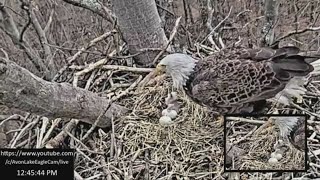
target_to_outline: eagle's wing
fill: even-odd
[[[300,118],[297,123],[293,128],[291,132],[290,131],[289,139],[293,146],[294,146],[298,149],[302,151],[304,151],[306,148],[306,138],[305,125],[305,121],[307,121],[303,118]]]
[[[300,51],[301,50],[297,47],[293,46],[287,46],[277,49],[273,49],[269,47],[265,47],[254,49],[242,49],[241,51],[235,52],[239,54],[239,58],[246,59],[250,59],[256,61],[268,60],[271,58],[283,55],[295,55],[299,53]]]
[[[199,71],[195,72],[195,76],[189,87],[192,98],[201,103],[211,107],[228,107],[237,106],[245,103],[269,98],[274,96],[278,92],[284,88],[284,83],[276,78],[275,77],[275,73],[266,63],[257,63],[247,60],[246,61],[240,60],[231,60],[218,63],[218,62],[212,59],[208,58],[206,63],[199,64],[202,68],[199,67]]]
[[[298,55],[291,55],[284,54],[275,56],[267,61],[259,61],[261,62],[245,59],[218,59],[215,57],[208,57],[198,63],[188,85],[189,95],[197,102],[212,107],[236,107],[251,102],[268,99],[273,97],[284,88],[287,82],[294,76],[302,76],[306,75],[313,70],[312,66],[305,62],[303,57]]]

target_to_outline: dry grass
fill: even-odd
[[[179,92],[179,101],[181,101],[181,108],[175,123],[170,126],[161,126],[158,121],[161,115],[161,111],[166,107],[165,102],[168,92],[172,91],[172,85],[168,78],[154,86],[148,86],[142,89],[134,89],[117,102],[132,110],[128,115],[114,121],[111,129],[96,128],[86,141],[79,141],[90,128],[85,124],[78,125],[76,129],[71,131],[74,136],[69,136],[64,140],[65,146],[76,149],[77,153],[75,161],[75,171],[84,178],[111,179],[232,179],[240,178],[245,179],[269,179],[301,177],[315,177],[319,176],[320,153],[319,148],[320,121],[314,117],[308,121],[309,127],[308,139],[309,147],[310,167],[307,173],[224,173],[224,156],[223,129],[216,120],[210,117],[206,109],[192,102],[183,92]],[[58,119],[45,125],[46,119],[27,115],[29,116],[22,117],[22,123],[9,133],[14,135],[9,143],[9,147],[15,142],[14,148],[22,147],[27,148],[37,147],[37,142],[44,144],[62,130],[65,122]],[[241,148],[249,150],[243,158],[244,160],[240,166],[244,169],[255,167],[262,169],[270,168],[267,161],[276,138],[276,133],[262,134],[256,137],[248,137],[248,142],[242,144]],[[299,162],[303,161],[300,154],[293,149],[287,151],[282,161],[288,168]],[[319,98],[308,95],[300,105],[308,111],[319,112]],[[314,81],[309,87],[310,93],[316,93],[320,86],[319,82]],[[280,112],[302,113],[307,111],[289,110],[286,106]],[[253,130],[257,125],[251,125],[242,126],[245,131]],[[50,126],[54,128],[52,132],[48,130]],[[48,134],[49,139],[41,139]],[[259,157],[253,161],[251,157]],[[47,127],[42,131],[42,126]]]
[[[142,165],[145,169],[144,175],[154,179],[160,178],[165,179],[176,177],[181,177],[199,178],[203,177],[210,178],[222,176],[223,168],[223,127],[217,127],[213,120],[209,117],[204,109],[190,101],[186,96],[181,93],[179,97],[183,105],[178,117],[173,125],[167,126],[163,126],[159,125],[158,121],[161,115],[161,111],[165,108],[164,100],[171,88],[167,81],[163,85],[147,88],[139,91],[134,96],[124,99],[120,102],[133,109],[129,116],[123,117],[115,126],[116,131],[115,136],[118,142],[121,142],[122,152],[118,155],[118,159],[111,157],[113,159],[112,163],[116,164],[120,161],[131,162],[133,167]]]
[[[265,170],[273,171],[278,170],[288,171],[297,170],[305,170],[305,152],[302,152],[296,149],[287,142],[286,145],[289,145],[288,150],[284,150],[283,156],[279,162],[275,164],[270,164],[268,161],[272,152],[276,151],[275,150],[274,146],[279,138],[279,131],[275,126],[265,129],[261,133],[257,133],[257,125],[252,123],[248,122],[235,121],[227,120],[226,142],[234,145],[238,151],[241,151],[242,155],[236,158],[229,169],[240,170],[244,171],[249,170],[254,170],[258,171]],[[261,119],[256,117],[251,119]],[[261,118],[266,121],[266,117]],[[230,154],[231,157],[235,155]]]
[[[182,104],[178,117],[173,125],[169,126],[163,126],[159,125],[158,120],[161,116],[161,112],[165,107],[164,99],[171,90],[171,85],[169,81],[164,81],[164,83],[153,87],[147,87],[136,91],[119,102],[133,110],[129,115],[117,120],[110,132],[98,133],[94,141],[94,147],[105,153],[105,159],[98,156],[92,159],[98,162],[106,161],[104,168],[107,167],[107,175],[113,179],[197,179],[232,179],[237,178],[237,173],[224,173],[223,167],[224,163],[224,159],[223,152],[224,148],[223,137],[223,129],[216,120],[209,116],[205,108],[199,106],[190,101],[182,92],[179,92],[179,98]],[[282,169],[284,164],[288,170],[294,167],[301,170],[301,163],[304,162],[302,153],[294,149],[289,149],[285,154],[279,165],[271,167],[267,161],[276,139],[276,133],[271,133],[248,138],[248,142],[244,144],[239,148],[248,149],[248,153],[244,157],[241,165],[243,169],[252,169],[252,167],[260,169]],[[249,179],[265,179],[287,177],[302,177],[304,174],[311,178],[317,172],[313,169],[309,169],[308,173],[244,173],[238,174],[238,177]],[[77,165],[80,169],[76,170],[84,176],[83,171],[90,172],[86,177],[94,176],[98,173],[94,171],[87,171],[88,167],[96,167],[97,171],[106,171],[100,166],[92,164],[79,155],[77,162],[86,162],[86,164],[81,163]],[[252,130],[255,125],[250,125],[250,127],[243,127],[248,130]],[[312,158],[312,162],[316,163],[317,159]],[[255,157],[254,162],[251,157]],[[300,164],[298,168],[296,164]]]

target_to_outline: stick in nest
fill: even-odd
[[[114,31],[116,30],[112,30],[112,31],[104,33],[104,34],[96,38],[91,41],[85,46],[82,48],[76,53],[75,53],[72,57],[68,58],[68,63],[64,67],[60,69],[58,73],[54,76],[53,81],[56,81],[59,77],[68,67],[72,62],[80,56],[83,52],[91,47],[97,43],[114,34],[118,32]]]

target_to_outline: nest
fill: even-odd
[[[248,122],[235,121],[227,120],[226,131],[226,135],[227,151],[230,153],[227,153],[227,160],[226,165],[231,164],[229,169],[234,170],[249,171],[247,170],[256,171],[276,171],[274,170],[283,171],[306,171],[305,160],[305,152],[302,152],[291,146],[287,143],[285,150],[281,153],[283,157],[277,163],[273,164],[269,162],[270,157],[271,153],[275,151],[275,146],[278,142],[279,138],[279,130],[274,126],[268,129],[264,129],[264,132],[258,133],[257,126],[255,124]],[[257,118],[251,118],[254,119],[259,119]]]
[[[169,126],[163,126],[158,123],[162,111],[165,107],[165,99],[172,86],[167,82],[156,87],[150,87],[140,90],[133,96],[122,99],[119,103],[131,108],[133,112],[117,121],[114,126],[115,131],[106,137],[101,141],[105,146],[105,151],[109,156],[108,160],[111,166],[121,169],[124,167],[130,172],[132,177],[136,177],[139,173],[141,178],[160,179],[181,178],[185,177],[194,178],[208,178],[221,177],[223,172],[223,127],[219,127],[211,118],[208,114],[205,109],[192,102],[181,92],[179,92],[179,98],[182,104],[178,118],[174,120],[173,124]],[[122,177],[121,173],[112,170],[113,176]],[[121,151],[118,150],[121,146]]]
[[[224,179],[245,178],[254,178],[267,179],[284,176],[289,177],[303,177],[304,173],[233,173],[224,173],[224,129],[217,120],[210,116],[207,109],[198,105],[193,102],[182,92],[178,92],[178,97],[182,104],[177,118],[171,126],[163,126],[158,123],[161,116],[161,111],[166,108],[165,99],[170,91],[172,91],[172,85],[170,81],[166,80],[161,84],[151,87],[146,87],[142,89],[137,89],[129,95],[121,99],[119,103],[127,107],[132,110],[128,115],[116,120],[111,129],[105,130],[100,129],[93,140],[95,149],[97,149],[105,154],[105,156],[94,156],[94,162],[78,158],[76,167],[82,168],[77,170],[83,176],[90,177],[95,176],[102,171],[111,179]],[[240,148],[248,150],[247,154],[241,156],[243,160],[241,166],[245,169],[279,169],[292,171],[298,169],[303,169],[303,160],[302,152],[292,149],[286,152],[280,164],[271,166],[267,160],[277,138],[278,133],[272,133],[268,134],[264,134],[254,137],[248,137],[246,143],[241,144]],[[249,130],[256,126],[251,124],[250,127],[243,127]],[[92,171],[93,168],[98,171]],[[302,165],[297,167],[298,164]]]

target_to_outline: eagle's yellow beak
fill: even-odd
[[[157,76],[161,75],[165,73],[166,67],[165,65],[158,64],[156,67],[154,74],[156,76]]]

